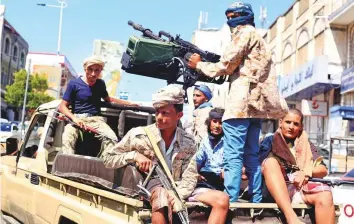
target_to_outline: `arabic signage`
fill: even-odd
[[[310,98],[315,95],[322,93],[328,89],[327,85],[331,86],[333,83],[329,83],[328,76],[328,60],[327,56],[320,56],[309,62],[296,71],[287,75],[283,76],[279,79],[279,89],[281,94],[284,98],[295,99]]]
[[[342,73],[341,84],[341,94],[342,94],[353,91],[354,89],[354,67],[350,67],[352,68],[347,69]]]
[[[314,100],[302,100],[301,109],[302,112],[304,116],[327,116],[327,102]]]

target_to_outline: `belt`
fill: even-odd
[[[80,118],[84,118],[96,116],[99,116],[99,114],[94,114],[86,113],[83,113],[79,114],[73,114],[77,117]]]

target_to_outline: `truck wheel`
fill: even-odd
[[[21,224],[21,222],[17,221],[17,220],[10,216],[4,215],[1,211],[0,216],[0,223],[9,224]]]

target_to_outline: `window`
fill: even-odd
[[[271,41],[276,37],[277,33],[277,21],[270,29],[270,41]]]
[[[285,16],[284,32],[292,23],[293,21],[293,9],[291,9]]]
[[[301,66],[307,62],[308,56],[308,44],[306,44],[303,46],[299,49],[298,49],[296,61],[296,66],[297,68]]]
[[[24,134],[26,134],[24,143],[21,148],[21,150],[22,156],[26,157],[35,158],[36,153],[39,146],[39,143],[41,138],[44,133],[42,131],[39,131],[39,128],[43,128],[46,120],[47,116],[43,114],[39,114],[34,117],[34,118],[31,124],[28,129],[28,132]]]
[[[354,106],[354,97],[353,93],[347,93],[343,95],[342,96],[342,101],[341,105],[346,106]]]
[[[292,65],[291,58],[292,60],[291,54],[290,56],[285,59],[284,58],[283,65],[283,74],[285,75],[289,74],[292,70]]]
[[[5,41],[5,49],[4,50],[6,55],[9,55],[10,51],[10,42],[9,38],[6,38]]]
[[[301,0],[299,4],[299,12],[298,16],[300,17],[309,7],[309,0]]]
[[[324,55],[324,32],[322,32],[316,36],[315,39],[315,55],[314,55],[315,57],[319,56]]]
[[[22,51],[20,58],[20,67],[24,68],[25,66],[25,56],[23,52]]]
[[[17,57],[18,53],[18,49],[17,46],[14,46],[12,58],[14,61],[17,61],[18,55]]]

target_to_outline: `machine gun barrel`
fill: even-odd
[[[134,29],[139,31],[142,32],[145,37],[148,37],[152,39],[164,42],[167,40],[165,40],[162,38],[161,38],[155,34],[149,29],[146,28],[139,24],[132,22],[134,21],[129,20],[128,23],[128,25],[132,26]]]

